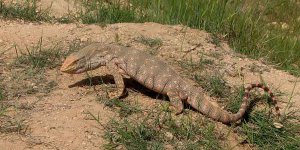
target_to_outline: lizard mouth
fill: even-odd
[[[61,72],[69,73],[71,74],[75,74],[80,73],[85,71],[84,67],[77,64],[80,64],[80,58],[79,60],[76,56],[70,55],[70,56],[66,58],[60,69]]]
[[[77,70],[76,69],[75,73],[78,74],[86,71],[85,70],[84,68],[81,68]]]
[[[65,72],[67,71],[67,67],[63,66],[65,65],[63,64],[60,69],[60,71]]]
[[[60,70],[61,72],[70,73],[71,73],[73,69],[67,64],[65,63],[61,66]]]
[[[84,72],[85,72],[85,68],[83,67],[75,69],[71,67],[67,66],[66,68],[64,65],[60,68],[61,73],[62,72],[73,74],[78,74]]]

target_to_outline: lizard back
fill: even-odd
[[[178,91],[183,88],[187,86],[181,77],[171,68],[167,64],[156,57],[142,51],[130,48],[123,48],[122,51],[119,51],[117,56],[119,60],[118,66],[132,78],[146,87],[152,90],[162,94],[166,94],[171,91]]]

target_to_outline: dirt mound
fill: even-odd
[[[218,70],[225,78],[229,86],[239,86],[247,83],[260,82],[262,78],[276,93],[283,93],[278,95],[279,101],[279,105],[284,108],[292,93],[291,101],[299,108],[300,104],[300,88],[298,83],[295,88],[294,85],[297,80],[294,76],[266,65],[263,62],[250,59],[235,53],[228,47],[226,43],[214,41],[208,33],[178,25],[173,26],[154,23],[144,23],[140,24],[128,23],[113,24],[102,27],[95,25],[69,24],[23,23],[12,21],[6,21],[0,20],[0,61],[2,61],[0,72],[4,79],[5,84],[11,75],[11,70],[5,66],[13,62],[17,57],[16,50],[26,52],[26,47],[30,47],[36,45],[41,38],[43,39],[42,46],[51,48],[55,45],[62,47],[66,52],[76,40],[85,43],[93,42],[112,43],[117,43],[147,51],[166,61],[184,77],[189,78],[179,64],[183,62],[199,62],[203,58],[213,61],[213,66],[206,71],[208,73]],[[89,113],[98,114],[102,124],[106,124],[109,118],[118,115],[95,100],[95,93],[92,93],[92,87],[87,85],[83,86],[77,86],[70,88],[68,86],[87,78],[85,74],[70,76],[59,72],[58,67],[47,70],[45,74],[47,79],[58,83],[52,90],[45,94],[20,94],[9,101],[16,101],[19,105],[28,104],[32,107],[19,116],[23,121],[27,128],[27,132],[21,135],[13,133],[6,134],[0,133],[0,149],[98,149],[106,142],[102,139],[103,129],[96,121],[90,119]],[[139,102],[145,105],[156,103],[166,103],[161,101],[156,100],[137,92],[128,95],[128,99],[139,99]],[[91,72],[92,76],[104,75],[102,69]],[[232,136],[232,142],[229,146],[235,145],[235,136]],[[16,113],[16,109],[9,109],[7,113]],[[95,88],[102,88],[98,84]],[[227,127],[218,123],[223,128]],[[191,79],[191,83],[195,84]]]

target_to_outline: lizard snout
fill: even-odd
[[[62,65],[60,69],[60,71],[65,72],[69,72],[73,70],[72,68],[76,68],[77,67],[73,66],[77,64],[75,63],[78,59],[75,57],[71,55],[72,56],[67,57]]]

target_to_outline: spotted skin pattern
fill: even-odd
[[[206,95],[202,88],[193,86],[187,82],[165,63],[159,59],[151,55],[136,49],[117,45],[109,44],[94,43],[85,47],[79,51],[74,53],[67,57],[62,66],[61,71],[66,73],[73,74],[81,73],[87,71],[96,69],[102,66],[106,66],[110,74],[113,75],[117,88],[116,96],[112,98],[117,98],[123,95],[125,88],[123,78],[132,78],[144,86],[158,93],[166,95],[169,97],[172,109],[174,109],[176,114],[181,114],[184,108],[182,103],[187,103],[200,112],[208,117],[226,124],[235,122],[242,118],[246,111],[249,105],[249,93],[252,88],[260,88],[269,93],[275,105],[276,101],[274,95],[268,88],[261,84],[251,84],[249,87],[245,88],[245,94],[239,111],[235,114],[233,114],[214,105],[209,101],[210,97]],[[277,105],[276,108],[277,114],[279,114],[279,109]]]

